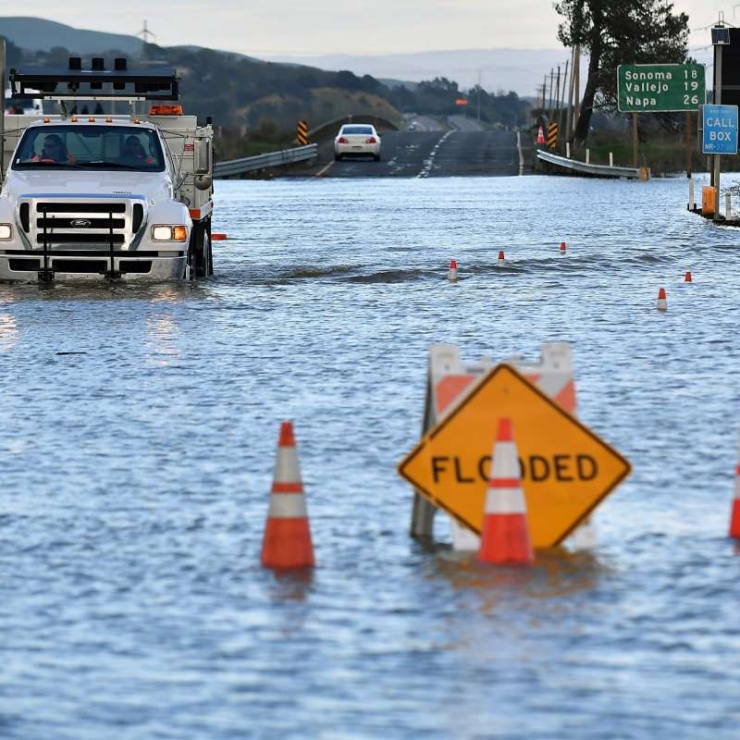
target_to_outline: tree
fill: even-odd
[[[684,13],[673,15],[674,4],[668,0],[557,0],[555,10],[566,19],[559,26],[558,37],[565,47],[579,46],[589,53],[588,76],[574,136],[577,141],[585,142],[594,108],[615,109],[617,96],[616,83],[618,64],[663,63],[680,63],[686,61],[688,37],[688,16]]]

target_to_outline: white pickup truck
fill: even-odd
[[[212,189],[212,125],[199,126],[195,116],[183,116],[180,105],[156,103],[143,115],[67,114],[66,108],[83,100],[171,100],[178,93],[175,72],[129,72],[119,59],[114,70],[82,70],[71,60],[70,69],[61,72],[39,68],[30,72],[11,70],[10,79],[16,95],[27,95],[29,85],[39,90],[36,94],[60,101],[60,115],[5,115],[3,161],[7,163],[0,194],[0,281],[51,281],[77,279],[140,280],[181,280],[207,276],[213,273],[211,239]],[[107,84],[118,94],[106,96],[99,91]]]

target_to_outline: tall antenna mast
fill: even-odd
[[[151,43],[150,38],[156,38],[156,34],[152,33],[148,28],[146,19],[143,22],[143,28],[135,35],[142,37],[142,40],[146,43]]]

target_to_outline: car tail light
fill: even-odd
[[[349,143],[347,139],[344,137],[342,136],[338,138],[338,143],[342,144],[346,144]]]
[[[365,143],[369,144],[373,144],[377,143],[377,142],[376,138],[371,136],[371,137],[368,138]]]

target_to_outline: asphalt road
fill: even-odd
[[[436,131],[419,130],[415,131],[387,131],[382,133],[382,159],[378,163],[369,158],[333,162],[332,142],[326,142],[319,147],[319,157],[314,166],[297,174],[339,178],[368,177],[428,177],[474,175],[520,175],[520,153],[517,147],[517,133],[512,131]],[[525,173],[531,171],[531,149],[524,149],[522,153]],[[522,144],[528,143],[522,136]]]

